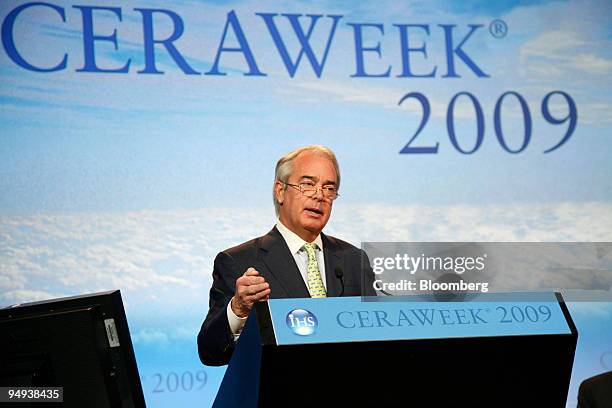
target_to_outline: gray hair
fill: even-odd
[[[292,174],[293,170],[293,161],[301,154],[308,151],[318,152],[328,157],[332,162],[336,172],[337,182],[336,186],[338,190],[340,186],[340,172],[338,163],[335,154],[328,148],[321,145],[311,145],[299,148],[288,153],[279,159],[276,165],[274,182],[273,187],[273,200],[277,218],[279,214],[280,205],[276,199],[275,190],[276,181],[280,181],[286,183]],[[287,190],[287,186],[285,183],[283,190]]]

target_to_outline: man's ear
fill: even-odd
[[[282,206],[284,199],[284,195],[286,190],[283,183],[277,180],[275,184],[275,195],[276,199],[280,206],[281,204]]]

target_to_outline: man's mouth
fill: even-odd
[[[310,214],[318,216],[322,216],[323,215],[323,211],[319,209],[315,208],[306,208],[305,211]]]

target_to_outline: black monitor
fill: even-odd
[[[145,407],[144,397],[120,291],[111,291],[11,306],[0,309],[0,386],[23,387],[63,387],[63,403],[56,406],[81,408],[136,407]],[[19,406],[25,408],[28,404],[20,402]],[[32,403],[32,407],[39,407],[41,403]]]

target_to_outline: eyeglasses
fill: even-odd
[[[328,200],[332,201],[338,198],[337,188],[333,185],[328,185],[318,188],[312,183],[306,183],[292,184],[285,182],[281,181],[284,185],[290,186],[300,191],[302,195],[306,197],[311,198],[317,195],[318,191],[321,190],[324,198]]]

